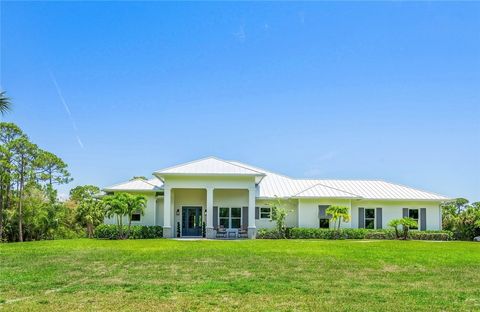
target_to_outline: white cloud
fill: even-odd
[[[72,125],[73,130],[74,130],[77,142],[82,149],[84,149],[84,146],[82,141],[78,133],[78,129],[70,109],[67,103],[64,98],[60,88],[55,77],[51,71],[50,72],[50,76],[60,100],[62,103],[64,107],[70,121]]]
[[[233,34],[240,42],[244,42],[246,39],[246,35],[244,27],[244,25],[240,25],[239,30]]]
[[[308,177],[320,177],[325,171],[326,163],[329,163],[328,162],[336,157],[337,153],[333,151],[329,151],[329,152],[322,154],[317,157],[313,159],[312,163],[313,165],[308,169],[304,172],[304,175]]]

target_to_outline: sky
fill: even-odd
[[[297,178],[382,179],[453,197],[465,197],[473,201],[480,201],[480,3],[404,2],[260,2],[223,3],[213,2],[26,2],[0,1],[0,88],[8,93],[14,104],[13,111],[1,119],[20,125],[34,143],[62,158],[68,165],[74,181],[59,188],[62,195],[75,185],[92,184],[104,187],[141,175],[150,177],[154,170],[208,156],[240,161]]]

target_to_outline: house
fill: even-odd
[[[331,205],[341,205],[350,208],[351,220],[340,225],[344,228],[356,228],[379,229],[386,228],[389,221],[396,218],[411,217],[417,221],[419,230],[440,230],[442,217],[439,205],[448,198],[437,194],[379,180],[343,180],[295,179],[236,161],[228,161],[213,157],[209,157],[153,172],[154,178],[148,180],[136,179],[104,188],[107,193],[125,192],[142,194],[148,199],[144,215],[136,214],[132,215],[132,224],[163,226],[164,237],[189,236],[202,236],[202,225],[208,238],[214,238],[218,229],[236,231],[243,228],[250,238],[255,238],[257,229],[274,227],[275,223],[271,221],[272,211],[269,203],[276,201],[288,210],[286,221],[288,227],[320,228],[329,228],[333,226],[325,210]],[[115,219],[106,219],[105,223],[115,223]]]

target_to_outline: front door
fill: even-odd
[[[182,207],[182,236],[202,236],[202,207]]]

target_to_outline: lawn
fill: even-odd
[[[276,311],[280,310],[397,311],[467,311],[480,310],[480,243],[466,242],[380,241],[260,240],[226,241],[186,241],[164,240],[110,241],[82,239],[5,244],[0,244],[0,310],[152,310],[195,310],[222,311],[235,309]]]

